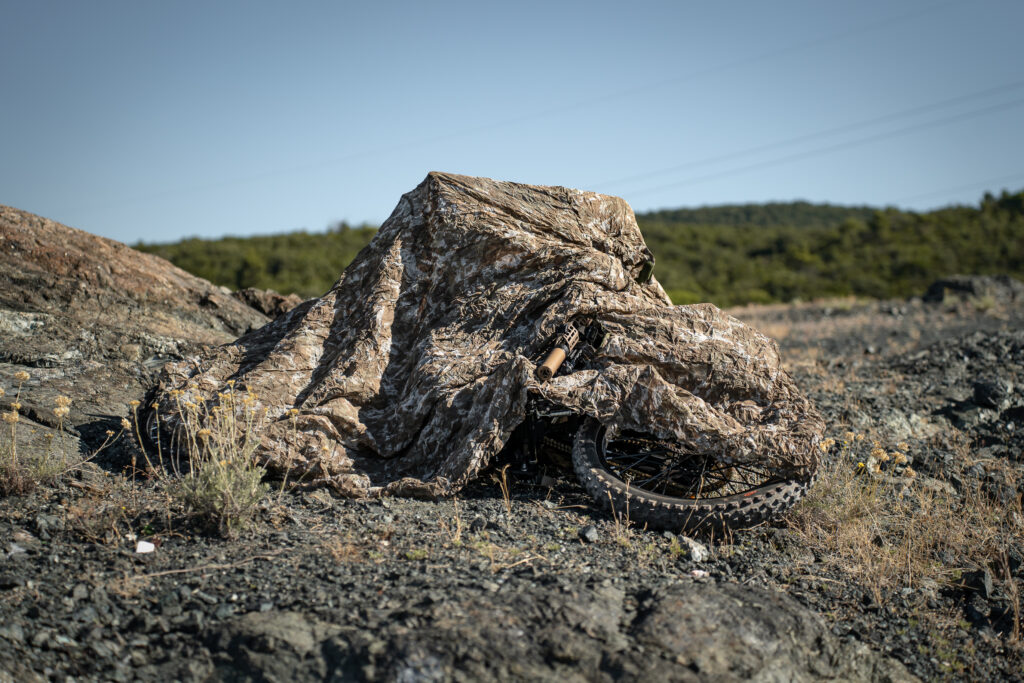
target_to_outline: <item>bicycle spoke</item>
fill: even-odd
[[[723,463],[705,455],[690,453],[677,445],[642,437],[625,436],[605,444],[603,462],[608,469],[621,479],[638,488],[667,495],[697,499],[726,496],[744,492],[762,485],[773,478],[769,469],[747,463]]]

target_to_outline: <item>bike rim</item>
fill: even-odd
[[[654,439],[649,436],[626,433],[609,438],[607,430],[603,430],[596,441],[599,461],[606,470],[630,486],[657,494],[678,498],[697,499],[719,498],[746,493],[782,480],[765,467],[743,463],[722,464],[711,456],[688,452],[680,444]]]

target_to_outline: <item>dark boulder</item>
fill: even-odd
[[[930,285],[923,297],[924,302],[942,302],[951,297],[960,300],[977,300],[990,297],[994,303],[1007,303],[1024,299],[1024,283],[1006,275],[989,276],[971,275],[957,275],[937,280]]]
[[[273,290],[264,290],[253,288],[247,288],[233,292],[232,296],[269,317],[273,319],[288,312],[302,302],[302,298],[295,294],[283,295]]]

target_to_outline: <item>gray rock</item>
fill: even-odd
[[[699,542],[689,537],[680,535],[678,538],[681,544],[686,550],[689,558],[695,562],[704,562],[709,558],[710,554],[708,548]]]
[[[790,681],[826,678],[903,681],[916,680],[899,663],[872,655],[866,648],[851,647],[835,639],[818,617],[784,594],[732,584],[704,585],[698,586],[678,585],[658,593],[650,601],[649,609],[635,624],[634,631],[638,641],[661,657],[698,673],[693,680],[733,680]],[[655,661],[647,661],[648,675],[659,677],[671,674]]]
[[[977,405],[998,410],[1003,410],[1008,406],[1013,393],[1013,385],[1008,381],[1002,378],[991,378],[976,381],[973,386],[973,400]]]
[[[1024,299],[1024,283],[1012,277],[1006,275],[992,276],[977,276],[957,275],[934,281],[928,288],[923,297],[924,301],[934,303],[946,301],[951,298],[963,300],[977,300],[989,296],[995,303],[1006,303]]]
[[[732,584],[680,583],[654,591],[634,612],[625,612],[626,595],[610,585],[565,592],[556,588],[529,587],[446,601],[443,614],[422,629],[384,628],[371,632],[347,629],[318,647],[338,662],[336,671],[372,673],[381,680],[431,680],[434,674],[450,680],[456,671],[463,680],[604,680],[610,667],[624,680],[717,680],[806,681],[817,680],[916,681],[899,663],[873,654],[865,645],[838,640],[816,615],[785,594]],[[282,647],[278,657],[291,657]]]
[[[24,631],[21,625],[17,623],[13,623],[4,626],[0,626],[0,637],[12,642],[19,643],[23,642],[25,638]]]
[[[312,617],[293,611],[250,612],[225,624],[217,624],[207,632],[206,642],[212,651],[226,653],[231,657],[233,669],[242,671],[260,680],[307,680],[313,676],[301,673],[310,666],[321,667],[323,662],[302,661],[324,641],[335,635],[340,629],[336,626],[324,623]],[[313,672],[322,678],[325,672],[318,670]]]
[[[588,543],[593,543],[598,542],[600,535],[595,525],[586,525],[579,530],[578,535],[581,540]]]

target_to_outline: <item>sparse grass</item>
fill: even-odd
[[[20,371],[13,378],[19,383],[14,398],[10,403],[8,411],[2,413],[3,426],[0,430],[0,495],[25,495],[39,486],[52,484],[76,469],[90,458],[82,458],[76,449],[73,453],[64,425],[72,400],[65,396],[57,396],[53,412],[57,423],[56,434],[48,432],[42,436],[42,443],[37,439],[25,440],[22,425],[21,404],[23,384],[31,378],[28,372]],[[108,430],[106,440],[90,457],[94,456],[121,435]],[[4,390],[0,388],[0,397],[4,396]]]
[[[263,481],[266,469],[253,457],[260,442],[258,435],[263,415],[257,409],[257,396],[248,392],[241,396],[230,381],[225,390],[219,393],[216,401],[193,400],[189,392],[181,389],[172,391],[180,421],[179,442],[187,457],[187,466],[184,472],[166,472],[162,451],[156,454],[161,467],[156,469],[146,454],[149,470],[161,477],[178,476],[168,482],[169,504],[178,503],[202,525],[226,537],[232,537],[248,526],[259,504],[270,488]],[[172,470],[178,470],[178,460],[171,460]]]
[[[790,517],[790,523],[804,545],[867,588],[878,605],[885,604],[900,588],[912,588],[919,597],[944,585],[957,585],[965,571],[988,569],[1017,605],[1012,640],[1019,641],[1021,624],[1019,590],[1010,573],[1007,555],[1010,545],[1024,546],[1024,529],[1020,529],[1021,500],[1010,506],[994,501],[978,487],[967,487],[959,493],[938,481],[923,482],[906,462],[907,445],[900,443],[893,451],[862,435],[847,433],[844,439],[832,442],[832,452],[823,464],[817,484]],[[961,454],[961,462],[967,462],[966,452]]]
[[[80,537],[94,543],[113,543],[131,535],[132,522],[140,512],[135,503],[136,498],[129,490],[130,484],[120,477],[108,477],[97,485],[82,487],[86,495],[69,503],[65,512],[68,528]]]

